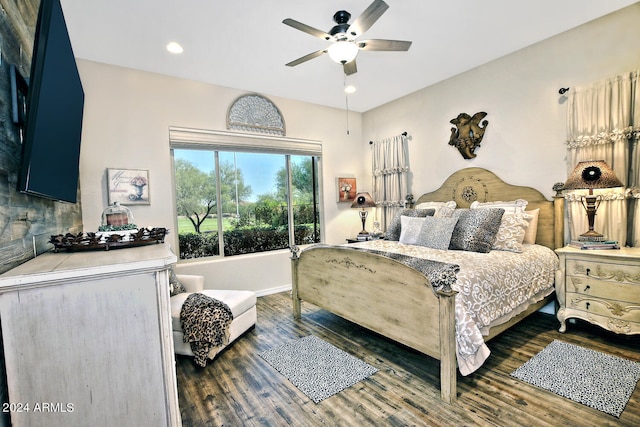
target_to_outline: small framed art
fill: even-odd
[[[338,202],[347,202],[352,203],[354,200],[357,193],[356,178],[350,177],[338,177],[337,180],[337,194]]]
[[[110,205],[117,202],[123,205],[150,205],[149,194],[149,175],[148,170],[138,169],[107,169],[108,199]]]

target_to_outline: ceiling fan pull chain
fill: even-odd
[[[348,98],[348,94],[346,90],[346,82],[347,78],[346,74],[343,74],[343,90],[345,94],[346,115],[346,134],[348,135],[350,134],[349,127],[349,109]]]

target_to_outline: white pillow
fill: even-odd
[[[474,201],[470,206],[471,209],[486,208],[501,208],[505,209],[505,213],[523,213],[526,208],[528,201],[522,199],[518,199],[514,201],[504,201],[486,202],[482,202]]]
[[[435,209],[434,217],[450,217],[457,206],[457,202],[453,201],[441,202],[437,202],[433,201],[420,203],[414,208],[419,209]]]
[[[501,221],[492,250],[499,250],[519,253],[523,251],[523,243],[525,236],[526,230],[529,226],[529,221],[526,219],[529,215],[522,213],[504,213],[502,217]]]
[[[525,214],[529,215],[528,222],[529,220],[529,225],[526,230],[524,239],[523,244],[535,244],[537,235],[538,222],[538,218],[540,210],[539,208],[533,210],[525,211]],[[527,217],[524,218],[527,219]]]
[[[401,216],[401,231],[399,241],[400,243],[413,245],[416,244],[420,231],[424,222],[425,217],[417,217]]]

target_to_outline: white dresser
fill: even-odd
[[[556,291],[560,307],[557,316],[561,324],[560,332],[566,331],[566,320],[570,318],[579,318],[587,321],[619,334],[640,334],[640,248],[622,248],[618,250],[584,250],[571,247],[565,247],[556,250],[560,258],[561,275],[556,281]]]
[[[156,244],[134,248],[74,253],[46,253],[0,276],[0,316],[9,400],[2,410],[10,411],[12,426],[180,426],[173,344],[171,334],[168,281],[168,267],[177,261],[168,244]]]

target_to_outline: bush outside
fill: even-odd
[[[229,256],[289,248],[288,215],[286,206],[267,206],[260,204],[253,209],[249,208],[243,210],[239,217],[232,215],[223,218],[223,229],[224,255]],[[217,218],[211,217],[201,225],[201,233],[196,233],[188,220],[179,220],[178,228],[180,259],[191,259],[219,255],[219,234],[217,230]],[[294,230],[295,244],[300,245],[315,243],[320,241],[318,225],[320,220],[314,221],[314,211],[312,205],[299,205],[294,208],[294,217],[297,223]]]

